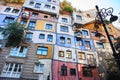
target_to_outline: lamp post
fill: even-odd
[[[120,63],[118,55],[116,52],[116,51],[110,38],[109,34],[107,30],[106,25],[103,19],[104,19],[108,16],[111,16],[110,21],[111,22],[115,21],[119,18],[117,16],[113,16],[112,14],[113,12],[113,8],[111,8],[111,7],[107,9],[103,8],[104,9],[99,10],[99,7],[97,5],[95,6],[97,11],[97,15],[95,19],[95,23],[97,19],[99,21],[101,22],[106,34],[110,44],[111,48],[113,52],[113,55],[117,64],[120,70]],[[95,24],[96,26],[96,23]]]

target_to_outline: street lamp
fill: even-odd
[[[117,64],[120,70],[120,63],[118,55],[115,50],[115,49],[111,40],[108,32],[106,26],[105,21],[104,21],[107,16],[111,16],[110,19],[110,21],[111,23],[117,20],[118,18],[118,17],[113,15],[112,12],[113,14],[113,8],[111,8],[111,7],[107,9],[103,8],[104,9],[99,10],[99,7],[97,5],[95,6],[97,11],[97,15],[95,19],[95,27],[98,28],[99,28],[98,24],[99,22],[103,24],[102,25],[104,29],[110,44],[111,48],[113,52],[113,55]]]

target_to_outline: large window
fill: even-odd
[[[59,57],[64,57],[64,51],[59,51],[58,54]]]
[[[73,76],[77,75],[76,74],[76,69],[72,68],[70,70],[70,74]]]
[[[38,54],[46,56],[48,53],[48,48],[46,47],[38,46],[37,53]]]
[[[85,44],[85,48],[88,49],[86,50],[91,49],[90,42],[91,41],[86,41],[84,42]]]
[[[51,24],[46,24],[45,29],[49,29],[52,30],[53,25]]]
[[[26,57],[27,51],[27,47],[25,46],[16,46],[18,47],[13,47],[10,52],[10,56],[21,57]]]
[[[65,37],[60,37],[60,43],[65,44]]]
[[[35,6],[35,8],[40,8],[41,4],[40,3],[36,3]]]
[[[89,34],[87,30],[82,30],[82,35],[85,36],[89,36]]]
[[[85,58],[85,53],[83,52],[78,52],[78,59],[81,60],[85,60],[86,56]]]
[[[42,64],[36,63],[34,68],[34,72],[37,73],[44,73],[44,64]]]
[[[67,18],[62,18],[62,22],[68,23],[66,22],[68,22]]]
[[[83,72],[83,76],[88,77],[92,77],[92,68],[86,67],[84,67],[82,68]]]
[[[6,12],[10,12],[11,8],[7,8],[3,11]]]
[[[47,41],[50,42],[54,41],[53,40],[53,35],[48,35],[47,37]]]
[[[28,29],[34,29],[36,25],[36,22],[34,21],[30,21],[28,27]]]
[[[1,77],[7,77],[20,78],[20,76],[23,66],[23,64],[15,63],[6,63],[3,70],[1,74]]]
[[[31,42],[32,41],[33,33],[26,33],[26,40],[27,42]]]
[[[39,37],[41,39],[45,39],[45,34],[40,34]]]
[[[72,52],[68,50],[66,52],[66,58],[67,58],[71,59],[72,57]]]
[[[14,19],[16,18],[10,17],[5,17],[4,21],[2,21],[6,23],[10,23],[14,22]]]
[[[68,27],[66,26],[61,26],[60,29],[62,32],[68,32]]]
[[[98,47],[99,48],[105,49],[104,48],[104,47],[103,43],[96,43]]]
[[[61,75],[63,76],[67,76],[67,66],[65,66],[64,63],[61,67]]]

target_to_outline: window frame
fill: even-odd
[[[37,49],[36,54],[38,55],[47,56],[48,54],[48,47],[40,46],[38,46]],[[38,51],[38,50],[41,50],[39,54]],[[41,49],[38,49],[39,48]]]
[[[67,76],[67,66],[64,65],[64,63],[61,67],[61,76]]]
[[[60,42],[61,44],[65,44],[65,37],[60,37]]]
[[[62,18],[62,22],[67,23],[68,23],[68,19],[66,18]]]
[[[45,68],[44,64],[36,63],[35,62],[34,69],[34,73],[42,73],[43,75],[44,71],[44,66]],[[41,68],[41,64],[43,68],[42,70]],[[36,70],[36,66],[37,68],[38,67],[38,70]],[[38,65],[38,66],[37,66],[37,65]]]
[[[46,29],[52,30],[53,29],[53,25],[51,24],[46,23],[45,28]]]
[[[63,32],[69,32],[69,28],[66,26],[60,26],[60,31]]]
[[[66,50],[66,58],[71,59],[72,59],[72,51],[68,50]]]
[[[10,23],[14,22],[15,18],[13,17],[8,17],[6,16],[3,21],[4,23]],[[7,18],[7,22],[6,21]],[[10,21],[10,19],[11,19],[11,20]]]
[[[92,77],[92,68],[86,67],[82,67],[82,73],[84,77]],[[85,69],[86,69],[86,70],[85,71]]]
[[[53,42],[53,35],[47,35],[47,42]]]
[[[30,21],[28,25],[28,29],[34,30],[36,25],[36,21]]]
[[[70,75],[72,76],[76,76],[76,69],[74,68],[70,68]]]
[[[78,52],[78,59],[81,60],[86,60],[86,56],[84,52]]]
[[[59,57],[64,57],[64,51],[59,51],[58,54]],[[62,52],[62,56],[61,54]]]
[[[39,34],[39,39],[45,39],[45,34],[41,34],[43,33]]]
[[[40,8],[41,7],[41,3],[36,3],[34,7],[36,8]]]

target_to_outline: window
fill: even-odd
[[[33,11],[32,15],[33,17],[37,17],[38,15],[38,13],[34,13]]]
[[[78,52],[78,59],[81,60],[85,60],[85,53],[83,52]]]
[[[71,44],[71,38],[67,38],[67,44]]]
[[[18,14],[17,13],[20,11],[17,9],[13,9],[12,13]]]
[[[60,29],[62,32],[68,32],[68,27],[66,26],[61,26]]]
[[[65,38],[64,37],[60,37],[60,43],[65,44]]]
[[[36,24],[36,22],[34,21],[30,21],[28,27],[28,29],[34,29]]]
[[[66,52],[66,58],[72,58],[72,52],[68,50]]]
[[[45,14],[44,18],[48,18],[47,14],[46,16]]]
[[[72,75],[76,75],[76,69],[71,68],[70,71],[71,76]]]
[[[44,56],[47,55],[48,52],[48,48],[46,47],[38,46],[37,53],[37,54],[44,55]]]
[[[50,9],[51,6],[49,5],[45,5],[45,8]]]
[[[63,76],[67,76],[67,66],[65,66],[64,63],[61,67],[61,75]]]
[[[104,48],[104,47],[103,43],[96,43],[98,47],[99,48],[105,49]]]
[[[11,8],[7,8],[3,11],[6,12],[10,12]]]
[[[48,35],[47,37],[47,41],[50,42],[54,41],[53,40],[53,35]]]
[[[27,42],[31,42],[32,41],[33,33],[26,33],[26,40]]]
[[[114,36],[110,35],[110,39],[113,40],[114,40]]]
[[[30,0],[29,5],[33,6],[35,4],[33,3],[35,2],[31,1]]]
[[[16,46],[18,47],[13,47],[10,52],[10,56],[21,57],[26,57],[27,51],[27,47],[25,46]]]
[[[66,22],[68,22],[67,18],[62,18],[62,22],[68,23]]]
[[[82,30],[82,35],[85,36],[89,36],[89,34],[87,30]]]
[[[92,68],[86,67],[84,67],[82,68],[83,72],[83,76],[88,77],[92,77]]]
[[[78,15],[76,15],[76,19],[78,20],[82,20],[82,16]]]
[[[7,77],[20,78],[20,76],[23,66],[23,64],[15,63],[6,63],[3,70],[1,74],[2,77]]]
[[[53,25],[51,24],[46,24],[45,29],[49,29],[52,30]]]
[[[25,26],[27,23],[27,21],[23,20],[21,20],[20,24]]]
[[[52,10],[55,10],[55,6],[52,6]]]
[[[6,17],[3,22],[7,23],[11,23],[15,21],[13,20],[16,18],[10,17]]]
[[[36,63],[34,68],[34,72],[39,73],[44,73],[44,64],[42,64]]]
[[[51,0],[46,0],[49,2],[51,2]]]
[[[94,35],[97,33],[93,32],[91,34],[92,36],[96,36]]]
[[[85,45],[86,49],[91,49],[90,42],[91,41],[85,41]]]
[[[93,54],[88,54],[87,57],[89,59],[93,59],[93,57],[94,59]]]
[[[78,40],[80,41],[77,41],[77,44],[78,46],[82,46],[83,44],[82,40]]]
[[[41,39],[45,39],[45,34],[40,34],[39,37]]]
[[[58,56],[60,57],[64,57],[64,51],[59,51]]]
[[[41,4],[40,3],[36,3],[35,6],[35,8],[40,8]]]

